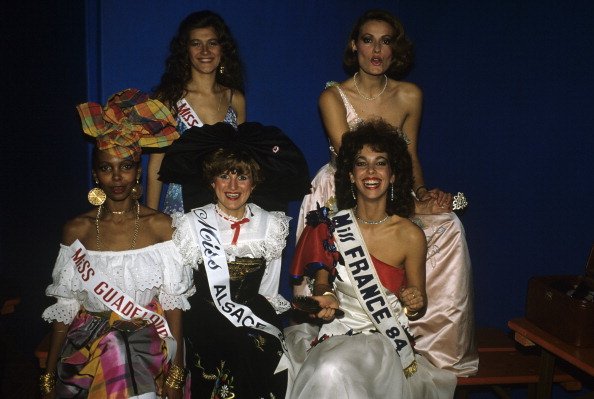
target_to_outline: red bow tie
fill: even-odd
[[[242,219],[235,222],[231,224],[231,227],[234,231],[233,239],[232,240],[231,245],[236,245],[242,224],[249,222],[249,218],[246,217]]]

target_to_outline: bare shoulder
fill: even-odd
[[[330,106],[334,104],[340,103],[340,95],[336,86],[337,85],[328,85],[322,92],[319,97],[319,103],[320,107],[326,106]]]
[[[78,239],[85,244],[87,237],[95,235],[95,223],[96,211],[91,210],[66,222],[62,230],[62,243],[65,245],[70,245]]]
[[[237,90],[229,89],[232,93],[231,101],[231,105],[234,107],[245,106],[245,102],[246,102],[244,94],[241,91]]]
[[[154,209],[142,206],[141,211],[141,218],[144,220],[148,230],[160,241],[165,241],[170,240],[172,235],[173,229],[172,224],[172,220],[170,216]]]
[[[400,217],[396,216],[397,218],[395,222],[397,227],[396,232],[398,239],[409,244],[422,243],[426,242],[425,236],[421,228],[407,218]]]
[[[408,102],[417,102],[422,100],[423,96],[422,90],[416,84],[409,82],[399,81],[395,81],[395,86],[394,88],[396,96]]]

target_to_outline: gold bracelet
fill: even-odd
[[[419,198],[419,196],[418,191],[423,188],[427,191],[428,191],[427,187],[425,185],[421,185],[415,189],[414,192],[414,193],[418,200]]]
[[[340,303],[340,302],[337,297],[336,294],[331,291],[327,291],[323,293],[322,296],[331,296],[338,302],[336,303]]]
[[[414,317],[418,315],[419,313],[418,311],[414,312],[410,312],[408,308],[405,305],[404,309],[404,312],[407,317]]]
[[[177,389],[181,389],[184,387],[186,376],[186,370],[178,365],[172,365],[169,370],[168,375],[165,382],[165,385],[170,388]]]
[[[41,375],[40,374],[39,380],[39,384],[40,390],[43,395],[46,395],[53,391],[56,381],[56,377],[55,372],[49,372]]]

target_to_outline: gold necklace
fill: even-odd
[[[383,75],[385,80],[384,85],[381,91],[376,96],[370,97],[367,96],[362,93],[359,88],[357,84],[357,79],[356,79],[359,73],[357,72],[353,75],[354,85],[359,95],[360,96],[364,99],[368,101],[370,101],[374,100],[383,94],[387,86],[388,80],[387,76],[385,74]]]
[[[132,241],[130,249],[134,249],[136,244],[137,237],[139,232],[139,222],[140,206],[138,200],[136,200],[136,212],[135,223]],[[96,242],[97,250],[101,251],[100,240],[100,233],[99,222],[101,214],[103,207],[102,203],[98,208],[97,214],[95,219],[96,235]],[[114,214],[123,214],[130,211],[131,209],[127,211],[114,211],[109,211]]]
[[[119,211],[113,211],[105,207],[107,211],[108,211],[112,214],[117,215],[122,215],[132,211],[134,204],[132,207],[127,210]]]

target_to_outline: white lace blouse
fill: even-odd
[[[139,249],[123,251],[87,251],[89,259],[92,259],[93,267],[103,273],[110,284],[116,286],[135,300],[138,305],[145,306],[157,297],[164,310],[179,309],[186,310],[190,308],[187,298],[194,290],[191,272],[183,265],[181,255],[172,240]],[[52,275],[53,283],[46,288],[46,295],[56,297],[58,302],[45,309],[41,317],[49,322],[55,320],[69,325],[81,307],[91,312],[101,312],[109,310],[92,293],[88,293],[83,287],[81,279],[70,263],[69,246],[61,245]]]
[[[291,308],[289,302],[278,293],[282,259],[282,252],[286,245],[286,241],[289,231],[289,223],[291,219],[282,212],[268,212],[254,204],[248,204],[247,216],[251,221],[241,226],[237,244],[231,245],[234,233],[230,221],[226,220],[217,214],[217,221],[221,238],[228,261],[234,261],[236,257],[262,258],[266,259],[266,269],[259,288],[259,294],[265,297],[279,314]],[[173,240],[182,254],[184,264],[190,269],[197,269],[202,262],[202,255],[190,224],[190,213],[186,214],[179,213],[172,215],[174,229]],[[215,207],[211,203],[205,207]]]

